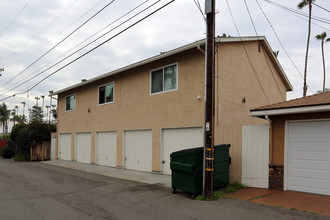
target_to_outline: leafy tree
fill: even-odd
[[[317,0],[303,0],[298,4],[298,8],[301,9],[308,5],[309,9],[309,20],[308,33],[307,44],[305,60],[304,80],[303,95],[303,97],[305,97],[307,93],[307,84],[306,80],[307,76],[307,66],[308,60],[309,46],[310,42],[311,24],[311,20],[312,8],[312,4]]]
[[[33,106],[31,110],[30,120],[32,123],[37,122],[43,122],[43,117],[44,117],[41,107],[37,106]]]
[[[324,49],[324,43],[325,39],[327,40],[325,41],[330,41],[330,38],[327,39],[326,38],[327,34],[328,33],[324,32],[322,33],[317,35],[314,37],[318,40],[321,40],[322,55],[323,65],[324,78],[323,81],[323,92],[325,92],[325,85],[326,75],[325,64]]]
[[[230,38],[233,36],[229,35],[225,34],[227,33],[223,33],[222,36],[218,35],[217,37],[228,38],[226,37]]]
[[[50,141],[50,133],[56,131],[56,126],[52,124],[49,124],[35,120],[28,124],[17,124],[14,126],[10,135],[10,143],[7,150],[6,148],[7,157],[12,156],[18,156],[24,158],[28,160],[30,153],[30,147],[35,144],[39,144],[45,141]]]
[[[16,121],[21,124],[26,124],[27,123],[27,119],[25,115],[16,115]]]
[[[51,111],[53,118],[57,119],[57,110],[56,109],[52,109]]]

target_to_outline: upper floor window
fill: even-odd
[[[76,109],[76,95],[74,94],[72,95],[70,95],[66,97],[66,111],[71,111]]]
[[[177,64],[173,64],[175,65],[172,65],[161,68],[154,70],[151,71],[151,94],[159,93],[174,90],[178,89],[177,88],[177,77],[178,79],[177,72]]]
[[[110,83],[99,87],[99,105],[108,103],[112,103],[114,98],[114,83]]]

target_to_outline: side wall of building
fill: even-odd
[[[117,131],[117,153],[116,166],[124,166],[123,137],[124,131],[133,130],[152,129],[152,170],[156,172],[162,171],[162,128],[203,127],[204,121],[204,95],[205,67],[204,53],[195,48],[188,51],[177,54],[101,80],[59,95],[58,110],[58,134],[71,133],[71,159],[75,161],[75,135],[80,132],[91,132],[91,162],[95,163],[96,137],[96,132],[105,131]],[[231,181],[240,181],[242,170],[242,125],[263,124],[265,120],[249,117],[249,110],[261,106],[285,100],[286,96],[286,88],[271,60],[257,41],[243,43],[239,42],[220,44],[217,48],[216,58],[215,119],[215,144],[231,144],[230,153],[232,160],[230,171]],[[160,94],[150,95],[150,70],[174,63],[178,63],[178,90]],[[99,106],[97,102],[98,96],[98,86],[114,81],[114,103]],[[76,94],[76,110],[71,112],[65,112],[65,97],[71,94]]]
[[[271,60],[262,45],[259,45],[257,41],[251,42],[242,42],[221,44],[216,55],[217,62],[216,71],[216,110],[215,115],[216,139],[215,144],[226,143],[231,144],[230,153],[232,159],[232,163],[230,167],[231,181],[240,181],[242,173],[242,125],[265,124],[267,121],[249,116],[251,109],[261,106],[284,101],[286,98],[286,87],[279,75]]]

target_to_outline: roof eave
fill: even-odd
[[[326,105],[310,106],[305,107],[287,108],[276,109],[262,110],[252,110],[250,114],[249,115],[254,117],[271,116],[280,115],[295,114],[310,113],[321,112],[325,112],[330,111],[330,104]]]

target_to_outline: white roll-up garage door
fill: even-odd
[[[135,130],[133,131],[124,131],[124,138],[125,156],[124,160],[125,164],[125,168],[128,169],[148,172],[152,172],[152,130]]]
[[[171,174],[170,165],[170,154],[173,152],[190,148],[198,147],[202,147],[203,145],[203,130],[200,126],[196,128],[182,128],[164,129],[162,130],[163,150],[163,174]]]
[[[76,158],[77,162],[84,163],[91,163],[91,133],[77,133],[76,136]]]
[[[97,132],[96,135],[96,150],[97,148],[96,156],[96,160],[97,164],[101,165],[106,166],[116,167],[116,160],[117,136],[117,132]]]
[[[60,159],[63,160],[67,160],[71,161],[71,134],[60,134],[59,137],[59,141],[58,154]]]
[[[290,122],[287,124],[286,143],[286,160],[287,164],[286,185],[288,190],[292,190],[306,192],[321,194],[330,195],[330,121],[305,121],[303,122]]]

